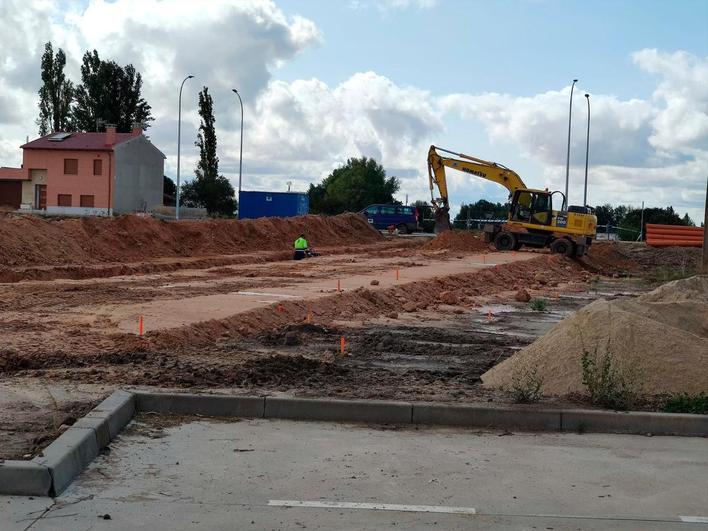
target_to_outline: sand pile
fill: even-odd
[[[535,367],[543,380],[543,393],[549,395],[560,395],[587,391],[582,384],[581,358],[584,351],[603,357],[608,351],[620,365],[636,373],[643,394],[648,395],[681,392],[696,393],[708,391],[708,277],[693,277],[666,284],[636,300],[596,301],[556,325],[546,334],[527,347],[481,376],[485,386],[509,388],[513,376],[519,369]]]
[[[489,244],[484,241],[482,235],[477,235],[464,231],[446,231],[441,233],[420,248],[427,250],[441,250],[462,251],[473,252],[489,250]]]
[[[314,247],[347,245],[379,241],[383,237],[360,216],[355,214],[345,214],[333,217],[307,216],[291,218],[265,218],[254,220],[215,220],[168,222],[140,216],[124,216],[112,218],[47,219],[33,216],[7,217],[0,219],[0,265],[12,266],[79,264],[138,261],[151,258],[181,256],[187,257],[232,254],[262,250],[290,250],[295,237],[304,232]]]

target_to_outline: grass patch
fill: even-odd
[[[547,311],[548,303],[546,299],[542,298],[535,298],[530,301],[530,306],[532,310],[536,311],[543,312]]]
[[[618,364],[609,352],[602,356],[598,356],[597,350],[593,356],[586,350],[581,357],[582,369],[582,383],[587,387],[592,404],[615,410],[626,410],[631,408],[639,395],[639,389],[637,373],[632,367]]]
[[[511,382],[511,393],[513,398],[516,403],[530,403],[539,401],[542,396],[543,379],[538,373],[537,367],[518,367],[518,365],[512,373]]]
[[[686,393],[682,393],[675,395],[668,399],[664,405],[663,412],[676,413],[708,414],[708,393],[703,392],[698,394],[693,395]]]

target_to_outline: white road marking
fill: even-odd
[[[682,522],[691,523],[708,523],[708,516],[680,516],[680,518]]]
[[[467,507],[440,506],[420,505],[410,505],[375,503],[341,502],[331,501],[310,501],[288,500],[269,500],[268,506],[295,507],[325,508],[362,509],[407,512],[422,512],[437,513],[460,514],[467,514],[472,515],[476,514],[476,509]]]

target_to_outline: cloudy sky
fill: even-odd
[[[37,94],[40,84],[40,56],[47,39],[68,54],[67,74],[78,83],[80,58],[86,49],[97,49],[103,58],[134,64],[144,77],[144,94],[157,118],[147,134],[166,155],[166,174],[175,177],[178,86],[191,73],[183,93],[182,176],[191,179],[197,155],[193,145],[199,121],[196,111],[197,93],[206,84],[214,98],[222,173],[237,183],[240,115],[233,88],[238,88],[245,102],[244,190],[285,190],[290,180],[295,190],[305,190],[351,156],[373,156],[402,181],[400,199],[429,199],[425,158],[430,143],[504,164],[516,170],[529,186],[564,189],[568,107],[571,79],[579,78],[573,109],[570,204],[582,203],[587,108],[584,93],[591,94],[589,204],[670,205],[700,221],[708,173],[708,1],[596,0],[281,0],[0,0],[0,165],[20,165],[20,143],[36,136]],[[483,198],[504,201],[505,189],[451,170],[451,198],[454,205]]]

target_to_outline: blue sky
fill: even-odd
[[[0,165],[20,164],[19,144],[35,135],[40,54],[47,39],[67,52],[67,75],[78,83],[82,52],[96,47],[102,57],[133,64],[143,75],[143,92],[156,117],[147,134],[166,155],[165,174],[175,177],[177,93],[181,79],[189,73],[197,76],[185,85],[182,112],[182,180],[191,178],[198,155],[193,143],[198,126],[197,93],[206,84],[214,98],[221,171],[234,183],[238,181],[239,109],[230,88],[239,87],[245,103],[244,188],[252,190],[284,190],[290,180],[295,190],[305,190],[351,156],[374,156],[390,174],[401,178],[400,199],[428,199],[425,157],[431,143],[504,164],[519,172],[528,186],[560,189],[564,187],[568,102],[571,79],[580,78],[573,107],[570,203],[580,203],[585,159],[586,91],[591,94],[589,204],[671,205],[699,220],[705,199],[705,180],[708,173],[708,1],[412,0],[0,0]],[[453,171],[449,172],[452,206],[482,198],[505,201],[505,189]]]
[[[438,94],[453,92],[502,92],[519,95],[531,94],[565,86],[574,77],[582,77],[587,88],[626,98],[651,96],[649,77],[632,66],[630,58],[632,52],[646,48],[657,48],[669,51],[681,49],[700,55],[708,53],[708,2],[681,0],[588,1],[558,0],[485,1],[471,0],[439,0],[436,7],[380,10],[373,7],[355,9],[348,1],[306,0],[287,0],[279,4],[286,13],[303,15],[313,20],[324,34],[324,45],[313,48],[279,70],[278,77],[290,80],[314,76],[330,84],[341,83],[354,72],[371,70],[395,80],[399,84],[410,84]]]

